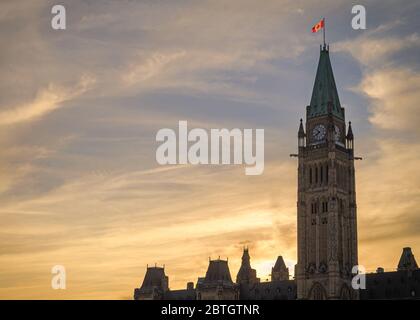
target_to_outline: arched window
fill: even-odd
[[[336,173],[337,175],[337,185],[340,186],[341,182],[341,176],[340,165],[337,165]]]
[[[310,299],[315,300],[323,300],[326,298],[325,295],[323,287],[318,283],[315,283],[311,290]]]
[[[318,286],[314,288],[314,300],[322,300],[323,298],[323,296],[322,289]]]
[[[317,185],[318,181],[318,168],[316,165],[315,172],[315,182]]]
[[[310,168],[309,171],[309,182],[311,186],[312,184],[312,168]]]
[[[327,163],[327,167],[325,171],[326,171],[325,174],[326,175],[326,179],[325,179],[327,182],[328,184],[328,165]]]
[[[317,214],[319,211],[319,201],[317,200],[313,200],[313,202],[311,204],[311,213],[313,214]]]
[[[341,290],[340,298],[343,300],[349,300],[351,299],[351,295],[349,290],[347,286],[345,285],[344,284]]]
[[[324,176],[323,169],[323,165],[321,165],[320,168],[320,183],[323,184],[323,174]]]
[[[328,211],[328,203],[327,201],[323,201],[322,204],[322,212],[324,213]]]

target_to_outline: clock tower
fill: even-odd
[[[355,178],[352,128],[349,122],[346,135],[345,109],[341,107],[329,55],[329,47],[325,45],[321,47],[319,62],[310,104],[306,109],[306,123],[300,122],[298,134],[298,182],[297,225],[298,259],[295,269],[298,299],[358,299],[358,293],[351,287],[352,268],[358,264],[357,241],[357,222],[355,188]]]

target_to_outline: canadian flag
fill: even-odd
[[[325,23],[324,22],[324,18],[321,20],[316,24],[312,27],[312,33],[316,33],[317,32],[323,28],[324,28]]]

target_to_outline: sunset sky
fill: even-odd
[[[367,30],[351,29],[352,2],[343,0],[308,1],[290,0],[197,0],[81,1],[2,0],[0,4],[0,246],[0,299],[132,299],[134,288],[140,286],[148,264],[164,265],[171,289],[180,289],[205,274],[209,258],[228,257],[232,278],[236,277],[244,244],[250,247],[251,264],[263,281],[267,279],[278,255],[282,255],[292,273],[296,259],[296,159],[288,156],[296,152],[298,126],[311,97],[322,34],[311,34],[311,27],[325,15],[331,59],[342,106],[346,108],[346,120],[352,122],[355,139],[355,153],[364,159],[356,162],[359,251],[359,262],[370,272],[381,266],[388,270],[395,269],[403,247],[410,246],[420,261],[420,42],[419,1],[359,1],[367,10]],[[187,120],[189,128],[261,128],[265,130],[265,170],[261,176],[245,176],[244,165],[187,165],[159,166],[155,159],[157,131],[162,128],[176,129],[180,120]],[[65,5],[67,15],[67,30],[51,29],[51,7],[57,3]],[[51,268],[59,263],[67,270],[67,290],[51,289]]]

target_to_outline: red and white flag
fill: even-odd
[[[323,28],[324,28],[325,25],[324,18],[321,20],[316,24],[312,27],[312,33],[316,33],[317,32]]]

